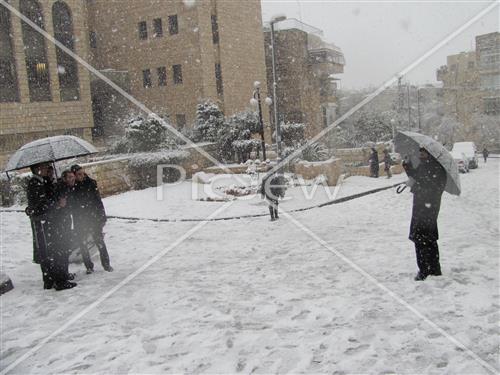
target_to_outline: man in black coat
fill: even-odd
[[[379,160],[377,150],[373,147],[371,148],[372,152],[369,159],[370,171],[370,176],[376,178],[380,177],[379,176]]]
[[[82,167],[78,165],[72,165],[71,170],[75,175],[76,182],[72,195],[72,208],[75,231],[78,239],[83,260],[88,274],[92,273],[94,269],[94,265],[90,257],[88,239],[92,238],[98,249],[100,254],[101,263],[104,269],[109,272],[113,271],[110,261],[106,246],[104,241],[103,228],[106,222],[106,215],[97,185],[96,181],[92,179],[87,175]]]
[[[413,199],[413,205],[412,216],[409,239],[415,243],[417,263],[419,271],[415,278],[416,281],[424,280],[427,276],[432,275],[437,276],[441,275],[441,271],[439,259],[439,252],[437,240],[439,239],[437,221],[440,209],[441,197],[446,185],[447,177],[446,171],[436,159],[430,155],[425,148],[420,148],[420,163],[417,168],[413,168],[410,162],[403,162],[407,175],[413,179],[414,183],[412,187]]]
[[[34,250],[35,259],[40,263],[44,285],[44,289],[50,289],[54,287],[57,291],[72,288],[78,284],[68,281],[68,275],[62,260],[62,254],[64,251],[64,247],[59,240],[59,234],[61,229],[59,226],[59,220],[61,212],[66,206],[66,199],[58,197],[54,185],[49,177],[49,170],[50,164],[46,163],[41,163],[30,168],[34,176],[28,181],[27,192],[28,206],[25,211],[30,217],[32,225],[34,241]]]

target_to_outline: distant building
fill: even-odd
[[[476,37],[476,58],[480,81],[479,86],[481,93],[482,107],[482,111],[487,114],[496,115],[500,115],[500,32],[495,32]]]
[[[325,42],[322,38],[322,31],[293,19],[288,19],[275,24],[275,37],[277,92],[279,121],[303,123],[307,124],[306,133],[310,138],[317,134],[323,129],[335,121],[337,105],[337,84],[339,80],[335,75],[343,72],[345,63],[344,56],[340,48],[331,43]],[[273,85],[271,37],[270,27],[264,28],[268,88],[271,93]]]
[[[447,65],[440,67],[437,71],[437,80],[443,83],[444,114],[453,117],[464,125],[460,137],[478,142],[485,142],[484,134],[481,134],[481,125],[477,123],[477,118],[482,115],[490,119],[498,118],[500,111],[500,32],[495,32],[487,34],[476,36],[476,50],[471,52],[465,52],[447,57]],[[498,138],[494,142],[499,142]]]
[[[93,126],[89,73],[75,61],[3,6],[0,4],[0,168],[11,153],[22,145],[32,140],[58,134],[71,134],[90,139]],[[88,39],[85,3],[81,0],[69,0],[61,1],[11,0],[8,2],[37,25],[84,59],[88,59]]]
[[[477,67],[475,52],[463,52],[459,54],[453,55],[447,57],[447,65],[441,67],[437,72],[437,80],[443,82],[443,108],[446,115],[454,117],[463,124],[467,124],[473,114],[481,111],[481,99],[479,91],[479,75]]]

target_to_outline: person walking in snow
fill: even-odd
[[[384,171],[386,172],[387,176],[387,177],[389,180],[392,176],[391,170],[392,160],[391,156],[388,150],[386,149],[384,149]]]
[[[54,288],[59,291],[75,287],[78,284],[68,281],[68,275],[64,268],[63,255],[64,247],[59,240],[60,226],[60,216],[65,208],[67,201],[62,197],[58,197],[54,185],[50,176],[50,163],[41,163],[30,168],[34,176],[28,181],[27,192],[28,207],[26,209],[26,213],[31,219],[34,241],[34,261],[40,264],[42,275],[44,289],[50,289]]]
[[[368,161],[370,168],[370,177],[378,178],[379,176],[379,160],[377,151],[373,146],[371,149],[372,152]]]
[[[489,155],[489,152],[487,148],[485,147],[484,147],[482,152],[484,160],[484,163],[487,163],[487,159]]]
[[[430,275],[438,276],[442,275],[439,258],[439,250],[437,241],[439,237],[437,221],[440,209],[441,197],[446,185],[447,179],[446,171],[432,155],[424,148],[420,148],[419,155],[420,163],[415,169],[409,160],[403,161],[403,166],[408,176],[414,180],[411,190],[413,194],[413,205],[409,239],[414,242],[416,253],[416,259],[419,270],[415,278],[416,281],[424,280]]]
[[[102,266],[105,271],[112,272],[109,256],[104,239],[103,228],[107,220],[103,203],[98,188],[96,181],[89,177],[81,166],[77,165],[72,165],[71,170],[75,176],[75,184],[74,189],[71,195],[74,226],[83,260],[87,270],[87,274],[94,273],[94,266],[89,253],[89,247],[88,238],[92,238],[99,251]]]
[[[265,175],[262,181],[261,190],[261,195],[263,199],[265,197],[268,202],[270,215],[272,221],[279,219],[278,209],[279,197],[283,198],[285,196],[286,188],[286,180],[283,174],[278,172],[270,173]]]

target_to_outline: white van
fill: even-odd
[[[477,150],[476,146],[475,146],[474,142],[458,142],[453,145],[453,147],[452,152],[455,153],[460,154],[464,154],[467,159],[468,163],[468,167],[471,169],[474,169],[478,167],[478,159],[476,154]]]

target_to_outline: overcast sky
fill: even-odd
[[[283,13],[290,18],[295,18],[323,30],[325,40],[336,44],[342,49],[346,60],[345,73],[340,75],[343,88],[360,88],[380,85],[417,59],[492,3],[491,1],[442,1],[438,2],[420,1],[373,1],[293,0],[262,0],[263,22],[268,21],[274,15]],[[497,6],[459,35],[437,51],[405,77],[413,83],[436,83],[436,69],[440,66],[446,64],[446,56],[464,51],[472,51],[475,47],[475,36],[492,32],[499,31],[500,6]]]

